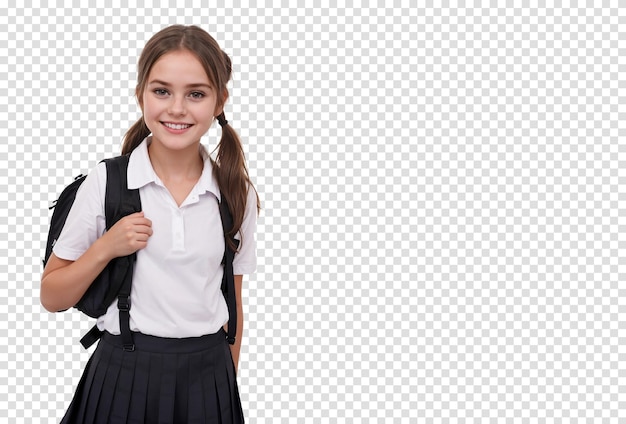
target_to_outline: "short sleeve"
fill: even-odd
[[[56,256],[62,259],[73,261],[77,260],[105,231],[106,225],[104,210],[104,202],[106,186],[106,164],[101,162],[93,169],[78,189],[76,197],[59,238],[54,246],[53,251]]]
[[[245,214],[239,233],[234,237],[241,240],[240,247],[233,260],[233,270],[235,275],[251,274],[255,272],[257,263],[256,246],[257,207],[257,202],[256,191],[251,185],[248,191]]]

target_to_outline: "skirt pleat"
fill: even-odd
[[[96,416],[97,408],[102,388],[102,384],[106,375],[109,361],[113,351],[109,349],[103,349],[98,361],[94,364],[95,368],[92,379],[84,388],[87,389],[87,393],[79,398],[80,404],[80,408],[79,413],[85,417],[77,422],[94,423]]]
[[[147,399],[145,417],[145,423],[158,423],[161,380],[161,371],[163,359],[161,354],[152,354],[149,370]]]
[[[148,393],[149,377],[149,372],[151,361],[151,356],[143,352],[138,352],[136,363],[135,374],[133,385],[132,396],[129,400],[129,409],[127,421],[130,424],[142,424],[147,422],[146,417]]]
[[[188,374],[189,378],[187,407],[188,413],[187,423],[192,424],[199,424],[207,422],[204,403],[202,381],[204,378],[203,374],[207,372],[201,367],[202,361],[202,353],[195,353],[190,356],[188,363]]]
[[[132,352],[123,351],[120,337],[105,333],[89,362],[78,385],[74,398],[61,423],[190,423],[243,423],[244,419],[230,350],[224,331],[199,338],[179,339],[165,339],[134,333],[136,350]]]
[[[82,375],[76,391],[78,393],[84,393],[88,394],[96,370],[100,355],[93,354],[90,358]],[[75,398],[71,403],[67,411],[63,423],[66,418],[70,420],[66,422],[84,422],[84,410],[83,405],[79,405],[80,399]]]
[[[120,371],[123,361],[122,362],[123,351],[119,350],[120,351],[113,351],[109,365],[106,372],[96,409],[94,424],[106,424],[110,421],[108,419],[113,411],[111,408],[114,396],[119,389],[117,384]]]
[[[218,398],[217,391],[215,386],[214,371],[214,366],[210,362],[210,355],[204,354],[202,359],[203,373],[202,383],[204,402],[203,400],[205,414],[206,418],[206,422],[217,423],[221,423]]]
[[[190,358],[185,358],[179,355],[176,367],[176,389],[174,403],[174,410],[176,411],[175,422],[188,423],[188,403],[190,379],[189,366]]]
[[[220,419],[223,424],[229,424],[233,422],[231,399],[232,390],[228,380],[228,373],[226,364],[221,365],[223,366],[215,367],[214,377],[216,391],[219,404],[218,406]],[[219,389],[226,387],[228,390]]]
[[[128,422],[128,417],[130,405],[130,400],[132,397],[134,386],[135,374],[137,355],[133,355],[132,352],[122,352],[121,367],[118,377],[118,383],[114,395],[111,407],[111,422],[120,422],[124,423]]]
[[[225,359],[223,363],[227,376],[226,381],[229,387],[228,393],[230,397],[230,412],[232,416],[232,421],[235,423],[239,422],[237,417],[243,417],[243,412],[240,400],[236,378],[235,369],[230,349],[227,345],[225,348],[224,355]]]
[[[176,390],[176,373],[177,361],[175,357],[169,359],[169,357],[162,361],[160,392],[159,409],[158,421],[155,421],[160,424],[164,423],[179,422],[174,420],[174,410]]]

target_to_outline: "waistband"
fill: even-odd
[[[132,336],[135,346],[135,350],[159,353],[191,353],[205,350],[220,345],[226,344],[226,333],[222,328],[218,332],[198,337],[180,338],[166,338],[149,335],[137,332],[132,332]],[[102,335],[102,341],[119,348],[123,348],[122,337],[119,335],[114,335],[106,331]]]

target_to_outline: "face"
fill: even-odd
[[[152,133],[152,143],[159,143],[167,149],[180,151],[190,148],[196,148],[202,136],[207,132],[213,121],[214,117],[221,112],[222,108],[218,106],[216,89],[210,81],[200,61],[189,51],[182,50],[170,52],[160,57],[152,67],[143,92],[139,99],[146,124]]]

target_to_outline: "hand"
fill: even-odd
[[[103,235],[101,239],[106,245],[111,258],[126,256],[131,254],[146,247],[149,237],[153,234],[151,221],[145,217],[143,212],[137,212],[121,219],[108,231]]]

